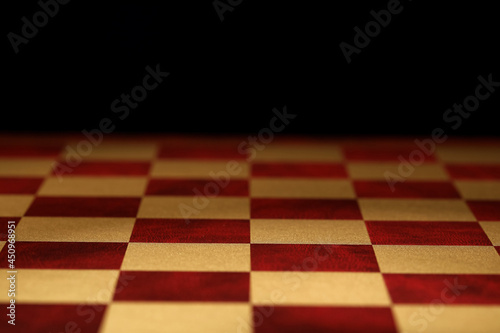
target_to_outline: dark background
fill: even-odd
[[[0,131],[78,131],[97,127],[101,118],[110,117],[116,122],[118,132],[147,132],[254,133],[268,124],[274,107],[281,109],[285,104],[291,113],[299,115],[287,129],[287,133],[345,135],[429,135],[433,128],[444,126],[451,135],[498,135],[499,90],[456,130],[452,130],[441,120],[445,110],[474,92],[478,75],[493,73],[493,80],[500,81],[499,23],[497,6],[493,1],[436,3],[436,1],[402,0],[403,9],[348,65],[339,47],[341,41],[353,44],[354,26],[362,28],[372,19],[369,11],[386,9],[388,1],[266,1],[244,0],[230,12],[225,12],[221,23],[211,1],[116,1],[94,2],[74,0],[60,7],[58,14],[15,54],[6,36],[10,31],[20,34],[23,15],[30,19],[40,8],[36,0],[3,2],[2,16],[3,92]],[[142,82],[147,64],[154,68],[157,63],[171,75],[155,90],[122,122],[110,110],[111,102]]]

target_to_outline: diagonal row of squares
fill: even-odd
[[[93,217],[129,217],[152,218],[227,219],[352,219],[379,220],[436,221],[489,221],[500,220],[500,200],[427,199],[385,199],[375,198],[347,199],[323,199],[220,197],[206,198],[202,207],[198,203],[199,197],[192,196],[156,196],[134,197],[85,197],[14,195],[0,195],[0,216]],[[188,206],[188,210],[180,209]]]
[[[499,246],[483,245],[464,246],[434,245],[406,245],[322,244],[255,244],[169,243],[53,242],[17,242],[16,267],[20,269],[115,269],[153,271],[226,271],[240,272],[257,271],[286,271],[297,270],[335,272],[373,272],[396,273],[471,273],[500,274],[500,265]],[[0,254],[6,256],[7,249],[5,245]],[[6,268],[6,262],[0,266]]]
[[[240,302],[142,302],[120,301],[109,305],[81,304],[18,304],[18,327],[24,332],[50,332],[72,327],[83,333],[102,333],[165,332],[163,331],[188,333],[200,332],[200,326],[206,332],[215,332],[268,333],[282,331],[297,333],[307,330],[319,333],[336,331],[354,333],[371,332],[378,333],[419,332],[423,330],[430,333],[451,332],[464,333],[473,331],[478,332],[497,332],[499,327],[498,319],[500,308],[495,306],[478,304],[441,307],[436,306],[433,311],[418,304],[398,304],[391,306],[306,306],[300,305],[282,306],[252,305]],[[0,321],[0,329],[5,324]]]
[[[17,158],[48,158],[64,161],[66,157],[78,155],[85,160],[96,160],[150,161],[156,159],[176,159],[229,160],[244,160],[252,156],[252,151],[256,152],[255,157],[256,161],[280,161],[339,162],[344,160],[355,161],[398,161],[402,155],[406,159],[423,159],[427,162],[442,161],[448,163],[476,163],[485,164],[500,163],[498,140],[477,139],[467,140],[451,139],[441,144],[432,143],[427,140],[427,145],[420,145],[414,140],[407,138],[389,138],[384,140],[380,138],[352,139],[347,140],[322,138],[321,139],[284,137],[279,138],[259,149],[252,148],[249,144],[240,147],[246,138],[181,137],[144,138],[140,140],[136,137],[109,138],[105,141],[88,149],[79,149],[79,144],[86,139],[83,135],[77,135],[74,140],[65,137],[53,138],[35,137],[22,140],[16,137],[7,137],[2,140],[6,144],[0,144],[0,157]]]
[[[500,181],[496,180],[414,181],[407,181],[396,183],[393,191],[386,181],[312,178],[254,178],[250,180],[238,179],[224,180],[224,183],[206,179],[149,178],[145,177],[68,177],[62,180],[55,178],[0,177],[0,195],[15,194],[36,194],[40,196],[92,196],[115,197],[162,196],[193,196],[200,193],[225,197],[283,198],[328,199],[381,198],[423,198],[450,199],[463,198],[469,200],[500,200]]]
[[[483,164],[472,162],[450,163],[431,161],[426,161],[417,165],[403,165],[407,169],[402,169],[402,163],[397,159],[389,161],[380,160],[366,161],[355,161],[349,160],[337,162],[320,161],[314,162],[299,159],[298,161],[275,161],[257,162],[237,161],[237,171],[232,178],[238,179],[250,177],[263,178],[320,178],[333,179],[350,178],[360,180],[384,180],[386,171],[395,174],[403,171],[407,172],[406,177],[411,180],[445,181],[450,179],[465,180],[500,180],[500,158],[497,163]],[[185,159],[165,159],[163,160],[141,161],[102,160],[92,161],[83,160],[65,173],[63,177],[100,176],[125,176],[130,177],[149,176],[159,178],[182,178],[209,179],[209,171],[225,170],[228,161]],[[43,158],[17,158],[0,156],[0,177],[30,177],[57,176],[54,167],[55,160]]]
[[[222,186],[211,180],[197,179],[154,178],[150,179],[143,177],[69,177],[61,181],[56,178],[11,178],[0,177],[0,195],[17,194],[15,195],[30,194],[41,196],[114,197],[166,196],[194,196],[200,193],[213,196],[230,197],[277,198],[332,199],[377,198],[450,199],[463,198],[469,200],[500,200],[500,181],[407,181],[395,184],[393,192],[386,181],[375,181],[340,179],[335,180],[319,178],[315,179],[279,178],[255,178],[250,180],[234,179],[226,181]]]
[[[447,287],[451,289],[448,299],[454,291],[460,291],[460,296],[455,299],[453,304],[467,304],[500,305],[500,275],[484,274],[410,274],[363,272],[291,272],[268,271],[236,272],[149,271],[111,270],[46,270],[24,269],[18,272],[18,276],[23,279],[24,290],[20,290],[15,300],[20,304],[39,303],[55,304],[59,303],[76,304],[82,303],[107,304],[113,301],[212,302],[249,302],[259,305],[312,305],[335,306],[343,305],[370,306],[389,306],[393,304],[429,304],[434,299],[440,299],[442,290]],[[287,296],[269,299],[274,290],[280,290]],[[7,297],[1,296],[0,303],[8,302]],[[54,291],[48,295],[47,290]]]

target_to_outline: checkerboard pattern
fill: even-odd
[[[447,140],[408,173],[392,192],[383,173],[399,174],[403,167],[400,156],[406,160],[418,148],[411,139],[348,139],[276,138],[251,160],[237,148],[245,138],[163,137],[107,137],[59,180],[52,168],[52,162],[66,163],[68,145],[76,150],[81,137],[69,137],[2,137],[0,149],[0,267],[7,271],[7,221],[16,221],[16,266],[18,273],[16,300],[16,327],[10,326],[3,314],[0,324],[1,332],[80,332],[84,333],[169,332],[500,332],[500,140]],[[213,177],[226,169],[228,161],[236,161],[239,171],[209,199],[199,197]],[[0,279],[0,308],[7,306],[7,279]],[[194,207],[196,211],[185,222],[179,205]]]

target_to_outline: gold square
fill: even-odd
[[[213,198],[183,197],[153,196],[145,196],[142,200],[138,213],[138,218],[171,218],[194,219],[249,219],[250,213],[250,204],[248,198],[212,197]]]
[[[251,295],[252,303],[258,305],[284,304],[289,305],[342,305],[365,306],[387,306],[391,303],[382,275],[378,273],[327,272],[251,272]]]
[[[195,302],[191,303],[183,302],[115,302],[108,306],[103,322],[100,333],[161,333],[165,332],[174,333],[196,333],[200,332],[209,333],[231,332],[246,333],[252,332],[251,325],[251,306],[246,303],[225,303]]]
[[[487,235],[494,246],[500,246],[500,221],[489,221],[487,222],[479,222],[482,228]]]
[[[500,147],[496,146],[472,145],[445,145],[443,146],[437,146],[436,153],[439,159],[447,163],[464,163],[487,164],[500,164]]]
[[[110,140],[103,140],[103,142],[97,145],[94,145],[87,140],[83,134],[80,140],[69,143],[68,148],[64,149],[60,156],[61,161],[65,161],[67,156],[72,156],[77,154],[84,160],[134,161],[149,161],[156,158],[157,154],[157,146],[153,143],[140,143],[132,141],[127,142],[123,141],[118,142]],[[87,153],[85,150],[87,146],[91,147],[91,152]],[[81,142],[86,142],[89,144],[81,144]],[[68,153],[72,151],[75,153]]]
[[[302,220],[280,219],[252,219],[250,224],[251,230],[251,243],[257,243],[280,244],[371,244],[370,239],[364,221],[360,220]]]
[[[1,251],[6,243],[6,241],[0,241],[0,251]]]
[[[459,192],[464,199],[471,200],[500,200],[500,181],[493,181],[489,180],[487,181],[455,181],[454,183]]]
[[[417,246],[387,245],[373,245],[374,249],[381,272],[386,273],[406,273],[429,274],[500,274],[500,257],[492,246]]]
[[[74,304],[83,303],[98,303],[102,304],[110,302],[112,300],[119,273],[119,270],[105,270],[49,269],[19,269],[17,275],[16,283],[18,287],[16,293],[16,302],[25,303],[70,303]],[[0,279],[0,287],[3,290],[8,290],[8,279]],[[8,301],[7,293],[1,293],[0,301],[4,302]]]
[[[43,177],[51,173],[52,167],[52,163],[56,163],[51,159],[34,159],[29,158],[23,159],[18,159],[2,158],[0,161],[0,177]]]
[[[376,162],[368,163],[349,162],[347,166],[348,173],[352,179],[359,180],[375,180],[386,181],[386,172],[389,172],[393,174],[404,178],[411,181],[431,181],[448,180],[449,177],[443,166],[439,164],[432,164],[428,163],[415,166],[414,169],[405,169],[398,163],[392,163]]]
[[[250,183],[250,192],[252,197],[261,198],[325,198],[348,199],[354,199],[356,196],[350,180],[311,179],[275,178],[260,178],[258,179],[252,179]]]
[[[255,161],[274,161],[317,162],[325,161],[326,162],[339,162],[343,160],[343,155],[341,149],[338,145],[330,144],[308,144],[300,145],[286,144],[272,143],[266,146],[260,151],[256,150]]]
[[[206,161],[183,159],[162,159],[153,162],[151,174],[152,177],[165,178],[179,178],[202,179],[212,180],[214,174],[217,177],[223,177],[218,175],[225,175],[229,174],[230,179],[238,179],[247,178],[249,175],[249,166],[247,162],[241,161],[234,161],[230,160],[226,161]]]
[[[22,241],[43,241],[66,242],[128,242],[130,238],[135,222],[135,218],[95,218],[53,217],[23,217],[16,228],[17,240]]]
[[[476,219],[463,200],[453,199],[358,199],[363,218],[366,220],[392,220],[415,221],[476,221]]]
[[[126,270],[155,271],[220,271],[245,272],[250,271],[250,244],[204,244],[162,243],[129,243],[121,269]]]
[[[476,332],[487,333],[493,333],[500,332],[500,306],[468,305],[452,305],[448,306],[444,305],[438,300],[435,305],[397,305],[393,306],[393,311],[394,317],[400,332],[409,333],[441,333],[445,332],[462,333]]]
[[[141,196],[144,194],[148,181],[146,177],[67,177],[61,181],[57,178],[47,178],[38,191],[38,196],[95,196],[104,197],[108,196],[115,197],[122,197]]]
[[[34,195],[0,195],[0,216],[23,216],[26,212],[34,199]]]

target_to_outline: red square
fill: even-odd
[[[397,331],[390,307],[328,307],[306,306],[289,306],[259,307],[257,306],[253,308],[253,323],[256,333],[273,333],[277,332],[296,333],[302,333],[306,332],[317,333],[330,333],[334,332],[351,333],[396,333]],[[243,321],[240,326],[245,324]]]
[[[0,217],[0,241],[7,241],[8,237],[8,231],[9,221],[14,221],[15,223],[13,224],[17,226],[21,218],[19,217]]]
[[[250,243],[250,226],[248,220],[227,220],[207,219],[191,220],[188,225],[184,219],[137,219],[130,240],[132,242],[159,243]]]
[[[478,221],[500,221],[500,201],[466,201],[469,207],[475,216]]]
[[[114,300],[119,301],[187,301],[208,302],[212,301],[229,302],[249,302],[249,288],[250,274],[241,272],[173,272],[139,271],[125,271],[120,274],[130,276],[127,286],[115,292]]]
[[[453,179],[479,179],[488,180],[486,179],[496,180],[500,179],[500,165],[486,165],[464,164],[458,164],[454,165],[445,165],[448,172]]]
[[[363,219],[358,205],[357,200],[343,200],[321,199],[254,199],[251,199],[251,218],[258,218],[291,219]]]
[[[58,146],[48,145],[35,145],[0,145],[0,157],[13,157],[15,158],[19,157],[34,158],[46,158],[57,157],[63,150],[63,146],[57,145]]]
[[[500,255],[500,246],[496,246],[494,247],[499,255]]]
[[[390,295],[394,303],[427,304],[438,301],[447,305],[456,304],[500,304],[500,275],[464,275],[430,274],[384,274],[384,279]]]
[[[231,180],[226,184],[220,184],[211,180],[176,179],[150,179],[145,195],[162,195],[185,196],[193,196],[197,195],[196,190],[202,193],[205,193],[209,196],[248,196],[248,180]]]
[[[394,192],[386,181],[354,181],[353,183],[357,196],[361,198],[365,197],[366,198],[460,198],[460,195],[451,182],[412,182],[408,181],[402,182],[398,182],[394,184]]]
[[[377,245],[452,245],[457,246],[461,245],[468,246],[483,246],[492,245],[489,239],[481,227],[478,222],[456,222],[402,221],[365,221],[366,225],[372,244]]]
[[[279,178],[277,177],[304,178],[349,178],[345,166],[346,165],[331,163],[256,163],[252,165],[252,177],[272,177]]]
[[[16,257],[15,264],[16,268],[51,269],[119,269],[121,265],[127,247],[127,243],[98,243],[76,242],[16,242]],[[7,247],[4,247],[0,253],[1,262],[0,267],[6,268],[8,264],[7,259]]]
[[[323,245],[301,244],[251,244],[251,260],[252,270],[261,271],[338,271],[365,272],[379,272],[379,267],[373,249],[371,245]]]
[[[140,204],[141,198],[120,198],[98,197],[36,197],[26,213],[25,216],[81,217],[135,217]]]
[[[98,333],[106,305],[62,304],[19,304],[15,302],[16,314],[15,327],[7,322],[10,318],[3,314],[0,324],[0,332],[17,332],[21,333],[34,332],[48,332],[59,333],[61,332]],[[9,304],[1,302],[0,306],[6,314],[6,308]]]
[[[36,194],[40,186],[43,181],[43,178],[0,178],[0,194]]]
[[[114,162],[108,161],[104,162],[90,161],[84,161],[77,166],[73,168],[69,175],[82,176],[88,175],[89,176],[145,176],[149,174],[150,164],[149,162]]]

